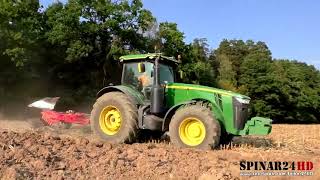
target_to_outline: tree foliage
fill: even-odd
[[[235,39],[229,40],[225,39],[221,41],[217,49],[210,49],[206,38],[196,38],[190,43],[186,43],[184,34],[175,22],[158,22],[149,10],[143,8],[142,0],[98,0],[94,1],[82,0],[70,0],[64,4],[59,2],[51,4],[48,8],[41,7],[38,0],[20,1],[13,1],[0,1],[0,98],[9,108],[9,102],[20,101],[28,102],[30,98],[49,96],[61,96],[64,105],[81,106],[81,102],[88,104],[95,99],[95,93],[101,88],[111,83],[119,84],[121,75],[121,65],[117,60],[121,55],[135,53],[161,52],[168,56],[181,56],[181,63],[178,68],[184,72],[183,82],[211,86],[242,93],[252,97],[251,110],[251,116],[264,116],[281,121],[305,121],[320,122],[320,72],[312,66],[293,60],[272,59],[271,52],[266,44],[260,41],[256,42],[249,40],[245,41]]]

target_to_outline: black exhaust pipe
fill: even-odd
[[[160,80],[160,68],[159,64],[160,56],[158,56],[155,61],[154,70],[154,79],[151,94],[151,103],[150,112],[156,114],[163,112],[164,106],[164,89],[165,88],[161,87]]]

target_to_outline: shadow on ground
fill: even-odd
[[[248,146],[258,148],[270,148],[275,147],[275,144],[273,140],[265,137],[247,136],[249,137],[236,137],[234,138],[232,143],[237,146]]]

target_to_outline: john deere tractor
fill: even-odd
[[[189,84],[177,83],[176,80],[181,73],[177,73],[177,66],[180,62],[174,58],[164,56],[158,52],[151,54],[146,54],[128,55],[120,57],[123,67],[121,85],[104,87],[97,94],[98,99],[94,105],[91,114],[91,125],[94,132],[102,139],[114,143],[133,143],[137,138],[139,133],[145,130],[161,132],[168,132],[171,142],[175,145],[182,147],[191,147],[195,148],[208,149],[216,147],[219,143],[224,142],[233,136],[246,135],[268,135],[271,131],[271,120],[266,118],[258,117],[247,119],[250,98],[240,94],[220,89],[204,86]]]

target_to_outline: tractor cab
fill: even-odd
[[[159,53],[157,54],[133,55],[128,55],[120,57],[120,61],[123,62],[123,70],[121,84],[132,88],[142,93],[146,101],[150,101],[151,95],[152,87],[157,78],[155,75],[155,69],[156,61],[158,61],[157,67],[159,72],[158,76],[160,86],[164,87],[166,84],[175,82],[176,74],[175,74],[178,61],[173,58],[169,57],[163,56]]]

